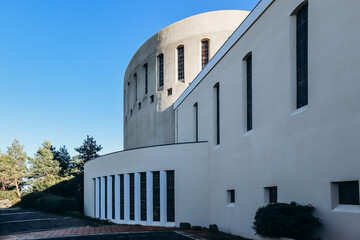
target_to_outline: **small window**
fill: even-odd
[[[137,75],[135,72],[134,77],[135,91],[135,101],[137,101]]]
[[[144,67],[144,71],[145,85],[145,96],[148,92],[148,65],[146,64],[144,64],[143,69]]]
[[[139,102],[138,105],[138,110],[142,109],[141,108],[141,102]]]
[[[202,40],[201,43],[201,58],[202,70],[205,67],[209,60],[209,40]]]
[[[153,103],[154,101],[154,95],[151,95],[150,98],[150,103]]]
[[[125,116],[125,121],[127,124],[127,116]]]
[[[158,84],[159,88],[162,88],[164,84],[164,56],[165,55],[161,54],[157,56],[158,60]]]
[[[178,62],[178,81],[184,82],[184,46],[180,46],[177,48],[178,58],[177,56]]]
[[[167,95],[170,96],[172,95],[172,88],[168,88],[170,89],[167,89]]]
[[[269,187],[265,188],[268,200],[267,198],[267,201],[269,203],[276,203],[278,202],[277,197],[277,187],[275,186],[271,187]]]
[[[130,82],[128,82],[127,84],[129,87],[130,83]]]
[[[133,111],[131,109],[130,112],[130,116],[132,116]]]
[[[357,181],[348,181],[344,182],[338,182],[337,185],[338,183],[339,204],[356,205],[360,205],[359,200],[359,182]]]
[[[235,203],[235,190],[227,190],[227,194],[228,204]]]

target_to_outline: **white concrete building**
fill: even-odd
[[[321,235],[324,240],[360,240],[360,206],[359,195],[360,165],[360,64],[360,14],[360,0],[339,1],[335,0],[262,0],[218,51],[173,104],[175,144],[130,149],[102,156],[85,164],[85,215],[110,219],[119,223],[137,223],[147,225],[178,226],[180,222],[188,222],[194,225],[206,226],[217,223],[221,231],[252,238],[258,239],[251,227],[257,208],[274,201],[285,202],[295,201],[301,204],[312,204],[323,224]]]

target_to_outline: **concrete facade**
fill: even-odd
[[[204,13],[190,17],[175,23],[163,29],[149,39],[140,47],[131,60],[125,73],[124,82],[124,149],[171,143],[175,143],[174,118],[173,103],[188,86],[201,70],[201,40],[209,40],[209,59],[213,56],[250,12],[245,11],[228,10]],[[185,67],[185,76],[184,81],[178,81],[177,77],[177,48],[184,45]],[[162,87],[159,87],[158,60],[159,53],[164,55],[164,83]],[[148,91],[145,95],[145,64],[147,64],[148,82]],[[168,95],[168,89],[172,89],[172,95]]]
[[[294,202],[313,205],[323,225],[320,235],[325,240],[360,240],[360,204],[339,204],[339,182],[360,181],[360,94],[360,44],[360,31],[357,27],[360,23],[360,17],[357,12],[360,7],[358,0],[344,2],[332,0],[262,0],[214,56],[208,64],[174,103],[175,121],[174,127],[176,144],[121,152],[101,157],[89,162],[85,166],[85,213],[91,216],[94,211],[94,179],[107,175],[132,172],[175,170],[175,226],[182,222],[189,222],[194,225],[207,226],[214,223],[218,225],[220,230],[245,237],[260,239],[251,228],[256,210],[268,203],[268,187],[277,187],[278,202]],[[296,109],[296,10],[305,3],[308,5],[308,105]],[[252,109],[253,129],[247,132],[246,77],[246,56],[251,52],[252,58]],[[217,144],[216,103],[216,92],[214,88],[218,84],[219,88],[220,144]],[[235,190],[235,203],[229,203],[228,190]],[[196,128],[198,132],[198,143],[180,144],[186,142],[196,142]],[[197,107],[197,128],[195,103]]]

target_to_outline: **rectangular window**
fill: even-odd
[[[235,203],[235,190],[227,190],[227,192],[228,204]]]
[[[105,183],[104,181],[105,185],[105,192],[104,190],[105,194],[105,200],[104,198],[105,204],[105,219],[108,218],[107,214],[107,210],[108,206],[107,203],[108,203],[107,198],[108,198],[107,191],[107,176],[105,176],[104,179]]]
[[[278,202],[277,197],[277,187],[276,186],[272,187],[269,187],[265,189],[268,191],[268,195],[269,199],[268,200],[269,203],[276,203]]]
[[[203,40],[201,43],[201,54],[202,70],[205,67],[209,60],[209,41],[207,40]]]
[[[178,56],[178,81],[184,82],[184,46],[180,46],[177,48]]]
[[[98,215],[100,219],[101,217],[101,178],[100,177],[98,178],[99,182],[99,194],[98,198],[99,202],[99,215]]]
[[[142,109],[141,108],[141,102],[139,102],[138,105],[138,110]]]
[[[172,95],[172,88],[168,88],[170,89],[167,89],[167,95],[170,96]]]
[[[165,55],[162,54],[158,55],[158,82],[159,88],[163,87],[164,83],[164,56]]]
[[[170,171],[166,171],[166,181],[167,203],[167,222],[175,222],[175,186],[174,171],[172,170]]]
[[[247,57],[246,62],[246,82],[247,100],[247,131],[253,130],[252,129],[252,87],[252,56],[251,54]]]
[[[112,219],[115,219],[115,176],[113,175],[111,176],[112,182]]]
[[[194,118],[195,130],[194,128],[195,132],[195,142],[198,142],[198,103],[195,103],[193,107],[194,107]]]
[[[150,98],[150,103],[153,103],[154,101],[154,95],[151,95]]]
[[[122,173],[120,176],[120,219],[123,220],[124,220],[124,176]]]
[[[97,194],[96,189],[96,180],[94,177],[93,180],[94,190],[93,188],[94,192],[94,218],[96,215],[96,207],[97,201],[96,192]]]
[[[338,182],[339,203],[339,204],[356,205],[360,205],[359,200],[359,182],[357,181],[347,181],[345,182]]]
[[[147,202],[146,193],[147,195],[146,186],[146,172],[144,172],[140,174],[140,194],[141,212],[141,221],[146,221],[147,219],[147,205],[146,207]]]
[[[137,75],[135,72],[134,77],[135,92],[135,102],[137,102]]]
[[[153,172],[153,221],[160,221],[160,173],[158,170],[157,172]]]
[[[132,174],[129,174],[130,181],[129,185],[130,189],[129,190],[130,194],[129,198],[130,196],[130,220],[135,220],[135,214],[134,216],[135,206],[135,199],[134,195],[135,191],[134,186],[134,173],[130,173]]]
[[[219,83],[217,83],[214,85],[215,97],[215,114],[216,132],[216,144],[219,145],[220,143],[220,96],[219,87]]]
[[[308,6],[307,4],[301,8],[298,12],[296,16],[296,54],[297,76],[297,108],[300,108],[308,104]]]
[[[145,83],[145,96],[148,92],[148,65],[146,64],[144,64],[144,69]]]

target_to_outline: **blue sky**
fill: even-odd
[[[259,0],[204,0],[163,1],[79,0],[20,0],[16,1],[0,0],[0,149],[3,154],[16,137],[25,147],[25,151],[32,157],[44,140],[48,140],[58,148],[65,144],[71,155],[75,155],[74,147],[80,146],[87,135],[92,135],[103,148],[100,154],[123,150],[122,112],[123,100],[123,77],[126,67],[135,51],[150,37],[163,28],[175,22],[190,16],[208,11],[232,9],[251,10]]]

